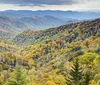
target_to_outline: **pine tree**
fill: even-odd
[[[7,83],[5,84],[8,85],[27,85],[27,79],[26,74],[23,69],[19,66],[17,66],[14,72],[14,75],[8,79]]]
[[[79,62],[78,57],[75,61],[74,63],[73,61],[73,65],[68,78],[67,81],[67,85],[81,85],[82,79],[82,70],[79,65]]]

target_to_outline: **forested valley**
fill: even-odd
[[[20,33],[15,36],[7,38],[5,38],[9,36],[6,35],[2,40],[2,36],[0,39],[0,85],[100,85],[100,19],[96,19],[94,20],[90,20],[70,23],[68,24],[52,28],[45,29],[41,30],[26,30]],[[4,33],[3,36],[5,35]]]

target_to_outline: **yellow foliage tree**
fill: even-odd
[[[56,84],[57,85],[66,85],[66,81],[63,75],[59,75],[57,76],[56,76],[55,80],[54,80]]]
[[[52,81],[47,81],[45,85],[57,85]]]

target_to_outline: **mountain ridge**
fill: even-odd
[[[94,12],[96,11],[90,12],[92,11],[67,11],[53,10],[55,11],[47,10],[43,10],[45,11],[41,10],[36,11],[22,10],[9,10],[5,11],[2,11],[1,10],[0,15],[3,15],[11,17],[14,16],[12,17],[20,18],[24,16],[25,17],[38,16],[42,16],[40,17],[45,16],[47,15],[56,17],[62,19],[62,18],[65,19],[69,19],[67,18],[71,19],[76,19],[81,20],[85,19],[83,20],[89,19],[87,20],[92,19],[99,18],[100,14],[100,11]]]
[[[97,18],[99,19],[84,21],[82,22],[78,22],[64,25],[57,27],[47,29],[43,30],[40,30],[38,33],[38,30],[36,36],[33,31],[32,33],[32,30],[28,30],[27,32],[27,30],[16,36],[14,39],[15,42],[18,43],[18,40],[22,40],[23,41],[24,39],[24,42],[19,42],[22,43],[26,43],[25,41],[31,42],[33,38],[33,42],[35,39],[36,41],[40,40],[40,41],[45,37],[43,36],[47,36],[51,41],[56,35],[59,35],[60,38],[62,36],[66,41],[71,42],[72,42],[72,39],[77,40],[81,40],[85,38],[83,37],[87,37],[88,38],[94,36],[98,33],[100,32],[100,18]],[[82,34],[84,33],[87,34],[83,36]],[[63,33],[65,35],[60,35]],[[79,33],[82,33],[80,36]],[[27,34],[26,38],[24,35],[26,35]],[[29,38],[27,37],[28,35],[29,37]],[[22,38],[20,37],[23,36]],[[32,36],[33,35],[35,36]],[[66,37],[63,37],[64,36]]]

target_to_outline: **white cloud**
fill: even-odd
[[[80,11],[96,10],[100,10],[100,0],[76,0],[80,3],[68,5],[50,5],[36,6],[20,6],[12,4],[0,4],[0,10],[3,10],[1,11],[6,10],[67,10]]]

